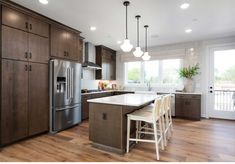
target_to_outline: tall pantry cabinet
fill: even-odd
[[[49,24],[6,6],[1,6],[1,13],[2,18],[1,23],[1,95],[1,127],[0,140],[2,146],[24,138],[33,135],[48,131],[49,120],[48,73],[49,49]]]

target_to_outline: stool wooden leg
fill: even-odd
[[[160,117],[158,121],[159,123],[160,136],[161,140],[161,149],[164,150],[164,144],[163,139],[164,141],[163,134],[162,121],[161,122],[162,118]]]
[[[165,116],[163,115],[161,120],[162,120],[163,133],[163,137],[164,145],[167,146],[166,135],[165,136],[166,127],[165,120]]]
[[[129,146],[130,132],[130,119],[128,116],[127,125],[127,141],[126,146],[127,144],[126,151],[128,154],[129,150]]]
[[[155,142],[156,152],[157,160],[159,160],[159,150],[158,143],[157,130],[157,126],[155,121],[153,124],[154,128],[154,132]]]
[[[138,138],[139,136],[139,132],[138,134],[139,128],[139,121],[136,121],[136,139],[140,139]],[[138,141],[135,142],[138,143]]]

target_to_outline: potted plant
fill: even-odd
[[[179,75],[180,77],[185,79],[184,86],[184,91],[189,92],[193,92],[193,77],[199,74],[199,64],[195,64],[197,65],[190,67],[192,66],[181,68],[179,71]]]

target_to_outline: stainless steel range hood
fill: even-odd
[[[82,65],[83,68],[87,68],[99,70],[102,69],[101,66],[97,65],[95,62],[96,52],[95,47],[92,43],[86,42],[85,45],[85,61]]]

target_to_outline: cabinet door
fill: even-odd
[[[67,46],[66,48],[67,44],[67,32],[65,30],[52,26],[51,29],[51,55],[55,57],[64,58],[66,58],[67,55],[66,54]]]
[[[28,43],[28,36],[27,32],[26,32],[12,28],[6,26],[2,26],[2,57],[5,58],[11,59],[22,60],[27,61]]]
[[[48,77],[48,65],[46,64],[30,63],[29,76],[29,135],[33,135],[48,131],[49,121],[49,91],[48,82],[49,84]]]
[[[29,61],[45,63],[48,63],[49,59],[49,39],[44,37],[41,37],[37,35],[31,34],[29,34]]]
[[[22,13],[19,12],[15,10],[8,8],[4,6],[2,8],[2,24],[12,27],[26,31],[28,31],[28,17]]]
[[[110,68],[109,67],[109,60],[106,58],[102,57],[102,71],[101,69],[102,73],[102,78],[100,79],[105,80],[109,80],[109,77],[107,76]]]
[[[180,98],[176,98],[175,101],[175,113],[176,117],[185,117],[185,113],[184,104],[184,102],[185,104],[184,99]]]
[[[83,62],[83,39],[79,37],[78,38],[78,62],[81,63]]]
[[[87,96],[82,96],[82,120],[84,120],[89,118],[89,103],[87,101],[88,97],[87,99]]]
[[[26,62],[17,61],[2,59],[2,82],[1,91],[2,97],[1,112],[1,144],[8,144],[14,141],[27,137],[28,133],[28,72],[27,67],[28,63]]]
[[[42,36],[47,37],[49,37],[49,24],[46,23],[34,18],[30,17],[29,18],[29,32]]]
[[[188,107],[188,112],[189,110],[188,114],[188,117],[195,120],[200,120],[201,114],[201,103],[200,99],[191,99],[189,100],[190,102],[190,107]]]
[[[67,32],[67,49],[66,51],[68,52],[67,57],[72,60],[77,60],[79,59],[78,55],[79,57],[79,51],[78,53],[77,45],[78,39],[77,34],[71,32]]]

